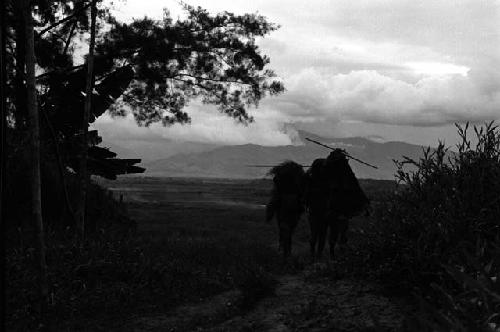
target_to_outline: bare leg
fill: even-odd
[[[318,241],[318,223],[319,221],[317,217],[311,214],[309,216],[310,229],[311,233],[310,238],[310,251],[312,259],[315,259],[316,255],[316,245]]]
[[[339,221],[337,217],[334,217],[329,220],[330,228],[329,248],[330,250],[330,259],[332,259],[332,261],[334,257],[335,247],[339,234]]]
[[[285,245],[286,233],[284,227],[283,228],[280,224],[279,231],[279,249],[280,251],[284,251],[285,249]]]
[[[291,233],[290,229],[290,225],[287,224],[285,220],[280,220],[279,223],[279,228],[280,246],[283,253],[284,258],[285,260],[288,256],[290,252]]]
[[[324,247],[325,247],[326,237],[328,229],[327,224],[326,224],[324,219],[322,219],[318,224],[318,243],[317,254],[317,258],[321,258]]]
[[[288,225],[287,232],[287,242],[288,256],[291,256],[292,252],[292,237],[297,224],[298,224],[300,217],[300,215],[296,215],[288,219],[292,222]]]
[[[290,257],[291,253],[291,232],[287,232],[285,246],[284,255],[285,253],[285,258],[286,258]]]
[[[283,250],[283,240],[284,236],[283,233],[283,229],[280,223],[280,221],[277,217],[277,221],[279,233],[278,250],[279,251]]]
[[[340,236],[339,243],[343,245],[347,244],[347,238],[348,222],[349,220],[348,219],[343,217],[338,219],[339,231]]]

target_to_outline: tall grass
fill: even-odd
[[[370,244],[372,266],[377,264],[381,277],[394,283],[399,281],[400,287],[414,289],[419,299],[422,310],[413,324],[422,330],[494,330],[500,327],[500,128],[492,122],[481,126],[474,126],[475,143],[471,143],[469,125],[457,126],[460,141],[455,152],[448,150],[441,141],[435,150],[425,149],[422,157],[417,160],[407,158],[395,162],[398,168],[396,176],[401,186],[377,213],[378,236],[373,237]]]

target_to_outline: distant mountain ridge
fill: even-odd
[[[265,167],[252,167],[252,165],[275,165],[286,160],[292,160],[305,165],[310,165],[314,159],[327,157],[329,150],[304,139],[308,137],[328,145],[345,149],[353,156],[368,163],[378,166],[377,170],[351,160],[350,164],[357,177],[362,178],[385,179],[394,179],[395,167],[393,159],[402,159],[403,155],[413,158],[418,158],[422,153],[422,146],[401,142],[379,142],[361,137],[339,138],[332,138],[324,137],[303,131],[299,131],[299,136],[304,145],[270,146],[263,146],[251,144],[218,147],[213,150],[195,153],[177,154],[165,159],[161,159],[144,164],[147,176],[184,177],[209,177],[232,178],[257,178],[265,176],[269,169]]]

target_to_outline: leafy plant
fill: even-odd
[[[469,139],[469,125],[457,126],[460,141],[455,152],[450,150],[440,141],[436,149],[424,149],[422,158],[416,160],[405,157],[402,161],[396,161],[397,169],[396,178],[402,186],[375,212],[378,231],[367,247],[371,249],[370,266],[378,271],[378,276],[393,283],[398,281],[403,289],[414,289],[420,300],[422,310],[416,320],[420,328],[430,330],[494,330],[499,328],[499,288],[498,279],[500,271],[499,251],[500,237],[500,128],[493,122],[480,126],[473,126],[474,137]]]

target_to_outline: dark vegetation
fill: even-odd
[[[177,180],[137,179],[138,181],[124,179],[118,183],[106,183],[125,195],[128,212],[138,221],[137,231],[129,233],[103,230],[83,243],[76,244],[70,232],[65,239],[64,233],[49,234],[47,254],[51,287],[49,313],[52,324],[58,329],[106,329],[117,326],[123,320],[137,315],[164,312],[180,304],[199,301],[222,292],[236,289],[242,291],[238,301],[228,308],[233,314],[250,308],[261,298],[272,294],[275,284],[274,275],[285,272],[275,248],[268,245],[275,242],[274,226],[263,223],[264,213],[260,205],[267,200],[270,185],[267,181],[231,182],[212,180],[206,183],[195,180]],[[11,282],[7,293],[9,328],[22,330],[33,329],[36,325],[33,300],[36,296],[35,280],[33,276],[33,249],[15,247],[8,253],[7,276]],[[215,201],[228,203],[217,205]]]
[[[418,318],[420,325],[428,329],[453,330],[494,330],[500,328],[500,196],[500,127],[492,123],[474,128],[476,143],[472,143],[467,135],[468,126],[457,128],[462,142],[457,147],[459,152],[446,159],[446,150],[442,142],[433,153],[428,150],[420,160],[405,160],[399,163],[398,179],[407,185],[405,189],[395,196],[380,220],[381,227],[388,227],[385,240],[381,241],[388,255],[390,266],[399,268],[391,270],[396,275],[404,272],[407,278],[397,278],[393,280],[406,280],[417,286],[424,314]],[[413,164],[418,170],[409,173],[402,170],[406,163]]]
[[[334,278],[349,273],[356,276],[367,275],[387,285],[391,292],[406,296],[410,294],[417,300],[420,309],[408,323],[405,329],[443,331],[494,331],[500,327],[500,213],[500,128],[491,123],[480,127],[474,127],[475,143],[471,143],[467,127],[457,127],[461,142],[457,147],[457,151],[449,153],[441,142],[435,150],[427,149],[420,160],[405,159],[397,162],[398,170],[396,176],[400,183],[397,189],[379,196],[374,205],[374,215],[366,227],[353,235],[353,246],[348,255],[340,259],[339,267],[335,269]],[[408,165],[413,167],[411,171],[405,170]]]
[[[100,145],[102,141],[97,131],[87,132],[90,124],[107,111],[114,116],[124,116],[129,109],[139,125],[185,123],[191,120],[183,108],[192,100],[217,105],[220,111],[241,123],[247,123],[253,120],[247,112],[248,105],[256,105],[263,97],[283,92],[283,86],[268,67],[270,59],[261,53],[255,41],[278,28],[258,14],[235,15],[227,12],[214,15],[198,7],[182,4],[186,18],[173,20],[166,10],[162,20],[140,19],[123,24],[113,17],[106,2],[95,0],[6,0],[2,13],[2,71],[5,75],[5,85],[2,78],[2,130],[2,161],[6,160],[2,175],[2,223],[7,235],[7,294],[9,326],[24,329],[45,329],[48,324],[79,316],[72,310],[110,312],[121,306],[100,307],[95,298],[107,299],[116,304],[135,297],[123,295],[141,288],[144,275],[153,276],[154,267],[142,261],[145,239],[131,236],[136,224],[127,217],[126,209],[104,190],[89,180],[92,175],[115,180],[119,174],[140,173],[145,169],[136,166],[140,159],[119,159],[115,153]],[[82,63],[74,53],[81,41],[87,41],[89,34],[91,42]],[[113,277],[120,282],[127,280],[129,286],[109,285]],[[170,304],[180,295],[163,294]],[[103,280],[93,274],[97,269]],[[184,288],[177,287],[180,294]]]

